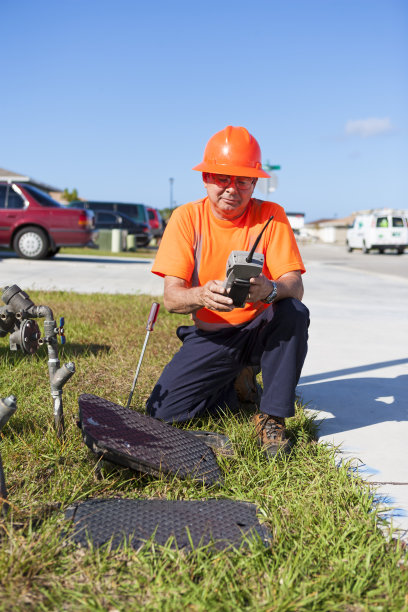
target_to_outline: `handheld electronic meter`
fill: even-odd
[[[233,301],[235,307],[244,308],[250,288],[250,278],[259,276],[262,271],[264,262],[264,255],[259,253],[254,253],[263,233],[273,217],[272,215],[266,223],[263,228],[250,251],[232,251],[228,258],[226,270],[226,278],[224,285]]]

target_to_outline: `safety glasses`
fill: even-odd
[[[237,189],[242,190],[250,189],[254,182],[254,178],[246,177],[234,176],[210,173],[211,180],[218,186],[224,188],[228,188],[233,183]]]

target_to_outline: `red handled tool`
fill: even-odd
[[[135,387],[139,373],[144,354],[147,344],[150,333],[152,331],[158,315],[160,304],[156,302],[153,302],[150,311],[146,327],[147,332],[141,354],[136,371],[131,390],[128,399],[127,403],[126,408],[129,408],[132,398]]]

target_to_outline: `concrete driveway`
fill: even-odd
[[[304,300],[311,312],[309,351],[299,385],[299,392],[311,410],[317,411],[318,419],[323,419],[320,426],[320,441],[338,446],[342,460],[353,459],[353,464],[358,466],[360,474],[377,487],[377,499],[390,509],[383,515],[390,518],[402,537],[408,537],[408,259],[408,255],[399,256],[363,255],[359,253],[346,254],[342,247],[318,245],[312,247],[301,247],[307,270],[304,276],[305,292]]]
[[[317,244],[300,246],[306,266],[304,301],[311,311],[311,321],[309,351],[298,390],[311,410],[316,411],[321,422],[320,441],[339,446],[339,458],[353,460],[362,475],[377,486],[377,497],[390,508],[386,514],[404,538],[408,535],[408,255],[347,253],[344,247]],[[0,286],[17,283],[22,289],[67,290],[87,293],[98,292],[162,295],[162,280],[150,273],[151,261],[143,259],[107,258],[57,255],[52,261],[28,261],[0,253]]]
[[[14,254],[0,253],[0,287],[12,284],[16,284],[25,290],[55,290],[74,291],[80,293],[119,293],[161,295],[163,290],[161,280],[150,272],[153,259],[114,257],[107,257],[72,255],[58,255],[52,259],[39,261],[19,259]]]

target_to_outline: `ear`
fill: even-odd
[[[202,179],[204,183],[205,186],[207,186],[208,180],[208,174],[207,172],[203,172],[202,175]]]

